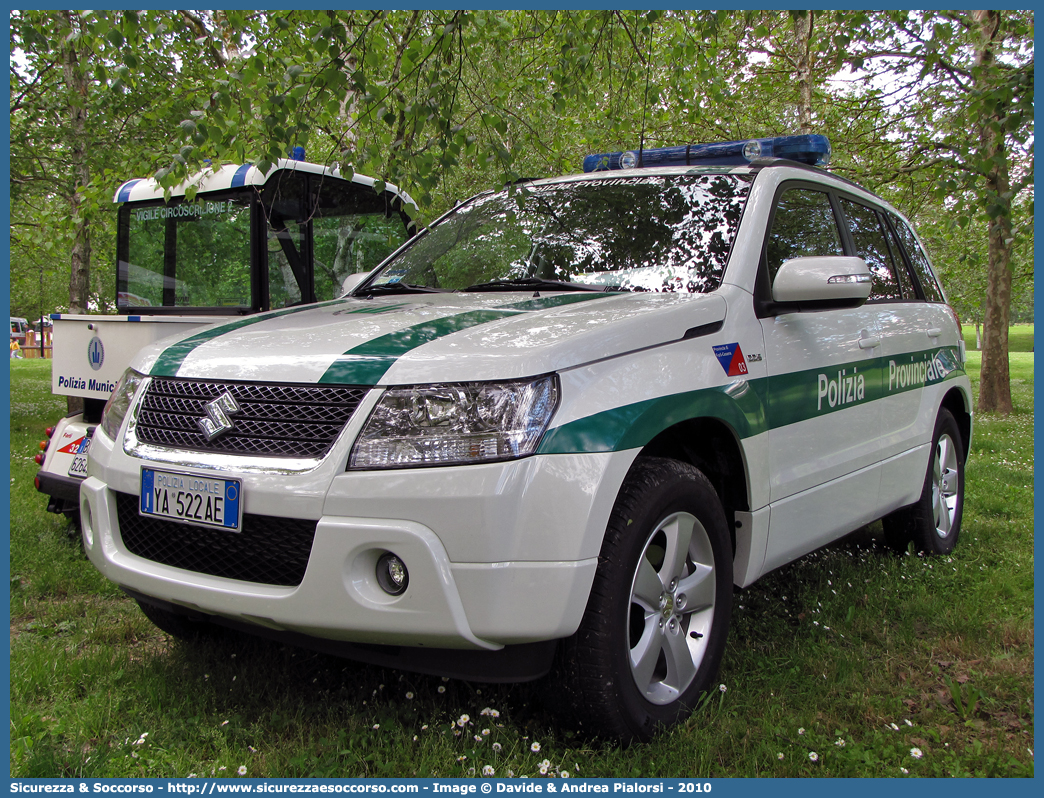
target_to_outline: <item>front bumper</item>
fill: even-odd
[[[101,435],[92,450],[91,474],[81,487],[80,502],[84,544],[88,557],[105,576],[133,594],[275,635],[301,635],[322,641],[494,652],[502,648],[564,638],[575,632],[585,610],[603,534],[616,493],[633,456],[619,453],[539,456],[506,463],[378,472],[347,472],[325,463],[313,472],[280,476],[223,472],[243,479],[245,511],[318,520],[302,582],[292,587],[258,584],[176,568],[132,554],[121,538],[115,491],[136,494],[142,461],[127,455]],[[409,587],[400,597],[387,595],[376,582],[376,561],[385,551],[395,553],[409,568]]]

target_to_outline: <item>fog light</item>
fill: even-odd
[[[385,592],[394,596],[402,594],[407,588],[409,580],[408,572],[404,563],[396,556],[390,553],[386,553],[378,559],[376,567],[376,575],[378,583]]]

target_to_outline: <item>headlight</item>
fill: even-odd
[[[389,389],[381,398],[356,441],[349,460],[350,469],[397,468],[474,463],[518,458],[534,453],[558,403],[558,383],[554,374],[533,380],[512,382],[456,384]]]
[[[121,378],[106,404],[103,411],[101,423],[101,428],[110,439],[116,440],[121,424],[129,409],[135,394],[145,376],[129,368]]]

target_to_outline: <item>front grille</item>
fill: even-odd
[[[121,537],[125,546],[132,554],[149,560],[189,571],[255,583],[295,587],[302,581],[309,557],[317,525],[314,521],[248,514],[244,514],[240,533],[185,524],[139,515],[137,496],[116,492],[117,515]]]
[[[183,450],[300,458],[320,458],[325,455],[358,406],[368,389],[364,387],[221,382],[171,378],[153,378],[146,391],[137,417],[136,436],[143,442]],[[241,410],[231,416],[232,429],[208,441],[198,422],[207,416],[205,405],[226,392],[230,392]]]

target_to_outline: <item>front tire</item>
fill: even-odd
[[[943,407],[938,414],[932,442],[931,455],[921,495],[918,501],[887,516],[883,521],[886,538],[891,546],[900,551],[906,551],[912,543],[916,551],[934,555],[949,554],[954,548],[958,539],[962,517],[965,480],[965,453],[959,428],[952,414]]]
[[[633,466],[621,490],[608,523],[594,583],[583,620],[576,634],[563,647],[561,673],[580,725],[595,736],[614,739],[624,743],[649,740],[658,730],[683,720],[714,682],[725,646],[732,605],[732,548],[728,525],[717,493],[704,475],[691,465],[661,458],[640,458]]]

